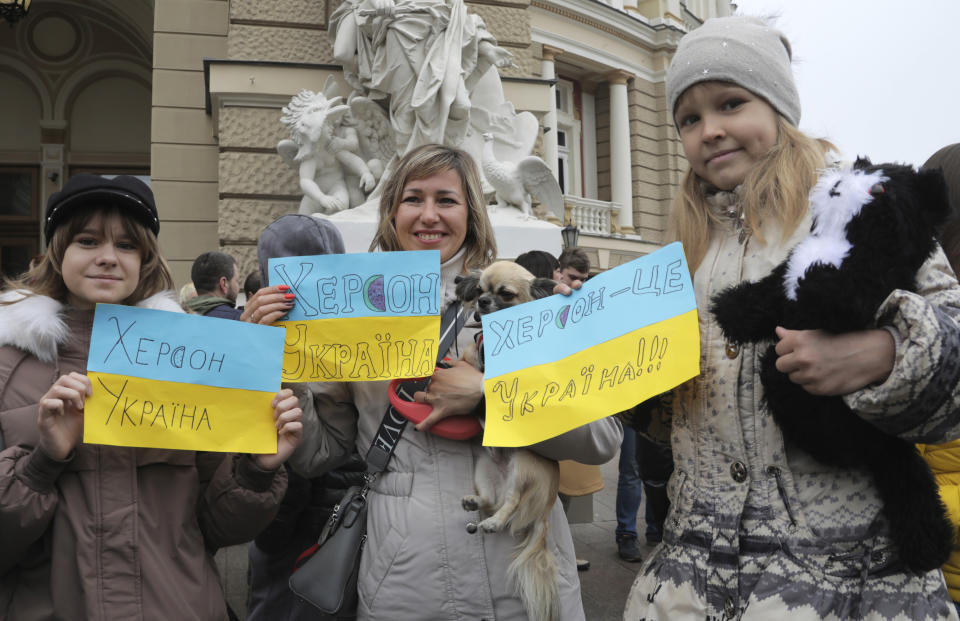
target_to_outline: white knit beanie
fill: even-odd
[[[709,81],[721,81],[733,83],[763,98],[794,126],[798,125],[801,113],[800,103],[791,68],[791,47],[786,35],[756,18],[743,16],[712,18],[682,38],[666,74],[666,91],[669,112],[673,115],[677,101],[688,88],[698,83]]]

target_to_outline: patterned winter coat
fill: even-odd
[[[738,619],[803,621],[825,619],[912,620],[957,618],[939,570],[917,575],[902,571],[869,473],[825,466],[794,446],[785,446],[780,430],[763,404],[758,360],[769,344],[738,347],[726,343],[707,309],[713,294],[743,280],[757,280],[770,272],[809,230],[809,216],[786,243],[779,243],[781,231],[765,229],[766,246],[739,229],[739,212],[733,192],[715,195],[712,207],[726,220],[712,225],[710,246],[693,279],[700,315],[701,375],[676,390],[653,415],[650,431],[669,429],[676,468],[668,487],[671,503],[662,543],[646,560],[629,594],[624,621],[665,621]],[[960,288],[940,249],[920,270],[918,294],[895,290],[878,311],[878,325],[890,327],[897,336],[895,367],[888,380],[845,396],[847,404],[868,421],[911,442],[937,443],[960,436],[960,339],[956,330],[960,314]]]

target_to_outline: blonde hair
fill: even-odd
[[[496,258],[497,249],[492,226],[489,220],[483,195],[481,178],[473,158],[463,150],[436,144],[427,144],[416,148],[404,155],[383,187],[379,208],[379,226],[369,248],[370,252],[378,248],[385,251],[395,251],[402,250],[396,230],[395,219],[405,188],[410,181],[421,180],[451,170],[457,172],[462,182],[468,214],[466,235],[463,244],[466,249],[464,260],[464,270],[484,268]]]
[[[94,216],[101,214],[105,219],[113,215],[119,215],[125,231],[140,250],[141,261],[138,284],[129,297],[121,303],[128,305],[133,305],[159,292],[172,289],[174,285],[168,265],[160,253],[157,237],[141,223],[116,206],[97,206],[79,210],[55,229],[45,252],[38,264],[16,280],[5,279],[5,288],[23,290],[29,295],[43,295],[65,303],[69,293],[62,277],[62,263],[67,248],[76,236]],[[4,304],[14,303],[22,298]]]
[[[739,196],[745,225],[761,243],[766,243],[762,230],[765,223],[774,222],[782,227],[782,242],[789,238],[803,219],[808,209],[808,194],[817,181],[820,170],[826,166],[826,153],[835,148],[829,141],[809,137],[778,114],[777,119],[778,134],[776,143],[756,164],[747,175],[740,186]],[[706,254],[709,243],[709,222],[720,222],[720,217],[709,208],[704,190],[705,183],[689,168],[672,203],[668,229],[668,238],[682,241],[686,258],[693,273]]]

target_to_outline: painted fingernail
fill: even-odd
[[[291,293],[286,293],[288,294],[284,294],[285,299],[289,300],[293,300],[296,296],[295,294]]]
[[[285,302],[283,305],[288,308],[292,308],[294,306],[294,302],[290,301],[292,302]]]
[[[278,288],[281,291],[285,291],[289,290],[289,286],[285,285],[279,285]]]

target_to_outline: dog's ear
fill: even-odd
[[[457,276],[455,280],[456,285],[455,290],[456,297],[463,302],[470,302],[476,299],[480,294],[480,271],[474,270],[469,275],[463,276]]]
[[[536,278],[530,282],[530,295],[532,299],[538,299],[550,296],[554,293],[554,289],[557,283],[554,280],[546,278]]]

